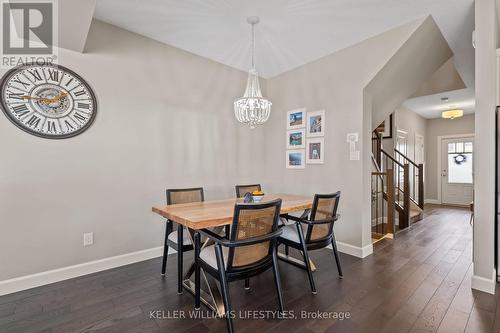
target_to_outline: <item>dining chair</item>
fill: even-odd
[[[278,199],[264,203],[239,203],[235,204],[232,226],[229,238],[225,238],[205,229],[195,233],[195,308],[200,309],[200,278],[201,268],[207,273],[219,280],[226,316],[227,328],[229,332],[233,332],[232,314],[228,283],[239,280],[246,280],[272,268],[274,275],[274,281],[277,292],[279,311],[283,313],[283,300],[277,258],[277,239],[281,233],[278,223],[282,200]],[[200,234],[205,236],[216,243],[200,250]]]
[[[190,237],[189,232],[184,232],[185,227],[179,224],[177,226],[177,230],[173,230],[173,222],[167,219],[164,243],[164,249],[161,274],[165,276],[168,253],[168,248],[170,247],[177,251],[178,265],[178,294],[182,293],[183,289],[182,285],[183,273],[183,253],[187,251],[193,250],[194,246]],[[200,202],[204,202],[204,191],[202,187],[197,188],[171,189],[166,189],[166,195],[167,205],[187,203]]]
[[[254,191],[261,191],[261,185],[259,184],[249,184],[247,185],[237,185],[235,186],[236,194],[237,198],[241,198],[245,196],[246,193],[251,193]],[[251,289],[250,288],[250,282],[248,278],[245,282],[244,288],[247,290]],[[226,227],[226,233],[229,234],[229,230],[230,226],[228,224]]]
[[[250,185],[237,185],[235,186],[237,199],[238,198],[241,198],[248,192],[252,193],[254,191],[261,191],[261,185],[259,184],[252,184]]]
[[[301,217],[297,217],[286,214],[282,216],[289,220],[295,221],[295,223],[283,226],[282,229],[283,233],[278,239],[278,246],[282,244],[296,249],[302,252],[305,268],[307,272],[311,288],[313,294],[317,294],[309,258],[308,251],[325,248],[331,244],[339,275],[342,279],[343,276],[334,233],[333,227],[338,218],[337,212],[340,196],[340,191],[332,194],[315,194],[311,211],[307,210]]]

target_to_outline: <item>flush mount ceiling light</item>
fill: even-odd
[[[453,119],[458,118],[463,116],[463,114],[464,110],[460,109],[454,109],[452,110],[443,111],[442,114],[442,118],[447,119]]]
[[[268,99],[263,98],[260,87],[258,74],[255,68],[255,25],[260,22],[260,18],[256,16],[247,17],[247,21],[251,26],[251,47],[252,51],[251,60],[251,69],[249,70],[246,89],[242,98],[237,99],[234,103],[234,110],[236,119],[241,123],[248,124],[252,130],[256,126],[264,123],[268,120],[271,110],[272,103]]]

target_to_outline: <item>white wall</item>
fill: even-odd
[[[475,28],[476,34],[475,67],[476,108],[475,119],[475,173],[474,177],[475,189],[475,211],[474,224],[473,253],[474,270],[472,281],[472,288],[494,293],[495,289],[494,234],[496,221],[495,202],[495,119],[496,97],[496,70],[497,14],[495,6],[495,0],[476,0],[475,5]]]
[[[402,106],[394,111],[394,120],[395,126],[393,135],[396,135],[397,130],[403,131],[407,133],[407,156],[415,162],[415,138],[416,134],[424,136],[424,140],[425,140],[427,124],[427,120],[416,113]]]
[[[439,171],[437,168],[439,157],[437,156],[438,146],[438,137],[441,136],[452,135],[469,134],[474,133],[475,127],[474,115],[466,115],[466,116],[452,120],[448,119],[431,119],[427,120],[427,125],[425,151],[426,158],[425,171],[426,182],[425,185],[425,199],[433,201],[438,200],[438,175]],[[477,151],[477,142],[475,148]]]
[[[424,19],[420,25],[377,74],[365,89],[369,92],[373,99],[371,103],[372,124],[371,130],[375,129],[382,122],[397,108],[407,99],[411,96],[444,64],[448,61],[453,54],[447,42],[436,23],[430,15]],[[430,52],[425,52],[425,50],[433,50]]]
[[[151,212],[151,206],[165,202],[165,187],[205,186],[207,199],[233,197],[235,183],[262,182],[261,162],[265,158],[261,148],[269,143],[264,140],[264,127],[252,131],[236,122],[232,107],[234,99],[243,93],[246,77],[245,73],[95,20],[91,27],[85,54],[64,50],[59,51],[59,63],[77,72],[93,87],[98,99],[99,109],[96,121],[88,131],[77,137],[65,140],[48,140],[29,135],[13,126],[6,117],[0,116],[0,150],[3,156],[0,167],[0,281],[11,278],[145,249],[161,246],[164,229],[163,219]],[[82,247],[82,233],[94,231],[95,245]],[[278,114],[272,114],[271,121],[282,117]]]

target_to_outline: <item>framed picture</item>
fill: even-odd
[[[318,110],[320,111],[307,112],[307,136],[310,137],[317,137],[324,136],[325,130],[325,110]]]
[[[301,169],[305,168],[305,151],[302,149],[298,150],[287,150],[286,153],[286,168],[295,169]]]
[[[309,164],[323,164],[324,162],[324,138],[312,138],[307,141],[306,150],[306,163]]]
[[[304,109],[298,109],[290,111],[287,112],[287,129],[289,130],[293,129],[304,128],[305,126],[305,121],[306,109],[302,108]]]
[[[298,130],[293,130],[287,131],[287,149],[294,149],[305,148],[305,129],[296,129]]]

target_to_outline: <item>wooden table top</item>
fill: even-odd
[[[192,229],[201,229],[215,227],[230,224],[232,223],[235,203],[239,202],[243,202],[243,199],[231,199],[182,204],[168,205],[153,207],[152,211],[168,219]],[[281,214],[290,213],[304,210],[312,207],[313,198],[309,197],[285,194],[273,194],[271,195],[265,195],[261,202],[265,202],[280,198],[282,199]]]

